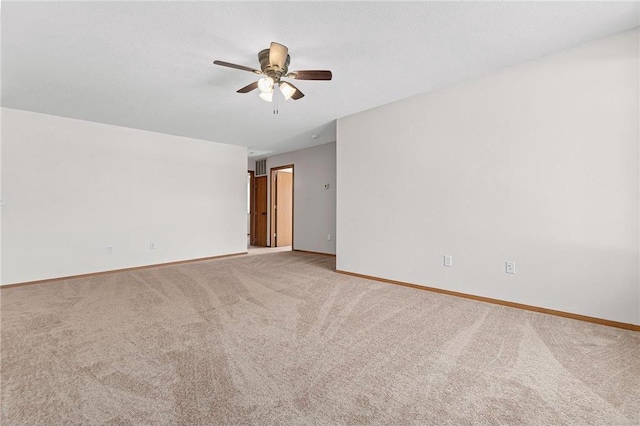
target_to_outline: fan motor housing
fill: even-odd
[[[267,75],[273,78],[277,83],[282,76],[287,74],[289,63],[290,65],[290,55],[287,56],[285,63],[284,68],[280,68],[279,66],[275,65],[271,65],[269,60],[270,54],[270,49],[265,49],[259,52],[258,57],[260,64],[262,72]]]

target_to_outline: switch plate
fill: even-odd
[[[445,255],[444,258],[444,266],[448,267],[452,267],[453,265],[452,256],[450,255]]]
[[[113,247],[111,246],[107,246],[106,249],[106,253],[109,254],[113,254]]]
[[[515,274],[516,272],[516,266],[515,262],[509,261],[507,261],[505,265],[505,272],[508,274]]]

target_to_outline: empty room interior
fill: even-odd
[[[540,2],[362,2],[1,1],[0,292],[0,422],[4,425],[124,424],[184,425],[227,424],[519,424],[640,425],[640,1]]]

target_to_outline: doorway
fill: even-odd
[[[287,165],[271,169],[271,247],[284,247],[293,245],[293,198],[294,176],[294,165]]]

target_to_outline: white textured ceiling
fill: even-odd
[[[639,26],[639,3],[631,2],[222,2],[1,2],[2,35],[2,106],[244,146],[257,157],[335,141],[335,119],[570,47]],[[335,78],[329,82],[299,81],[295,84],[307,95],[299,101],[280,101],[278,116],[272,113],[272,105],[260,100],[255,92],[240,95],[234,91],[256,79],[251,73],[216,66],[211,63],[216,59],[258,68],[257,52],[268,47],[272,40],[290,47],[291,69],[332,69]]]

